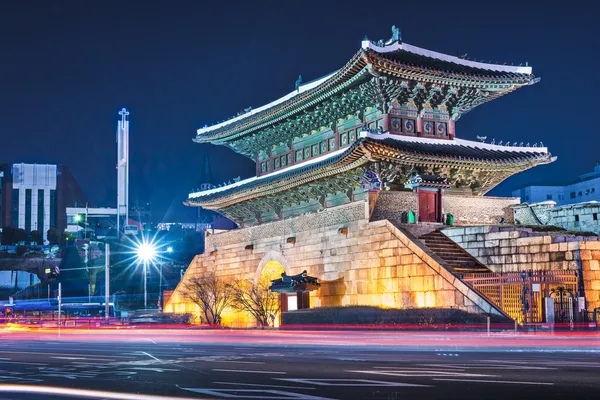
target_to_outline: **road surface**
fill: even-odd
[[[0,331],[0,399],[59,399],[76,398],[145,400],[181,398],[192,399],[297,399],[315,400],[336,399],[499,399],[568,398],[587,399],[598,398],[600,391],[600,335],[518,335],[505,333],[479,334],[426,332],[422,333],[337,331],[333,332],[224,331],[216,330],[62,331],[60,337],[55,331]]]

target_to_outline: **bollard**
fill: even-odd
[[[517,328],[518,326],[516,318],[514,322],[515,328],[515,333],[517,333]]]
[[[487,335],[490,336],[490,318],[488,315],[487,320]]]

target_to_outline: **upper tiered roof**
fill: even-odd
[[[341,69],[313,82],[298,86],[296,90],[275,101],[218,124],[199,129],[194,141],[201,143],[225,144],[244,155],[256,157],[259,142],[265,148],[281,143],[285,143],[322,126],[329,126],[336,121],[367,107],[375,107],[386,113],[393,101],[413,107],[419,111],[440,109],[448,113],[451,119],[455,120],[478,105],[501,96],[522,86],[536,83],[530,66],[511,66],[477,62],[424,49],[402,42],[394,31],[395,37],[386,43],[364,40],[360,49]]]

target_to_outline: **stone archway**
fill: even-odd
[[[264,255],[255,273],[254,280],[254,285],[263,288],[270,286],[272,280],[280,279],[283,273],[289,273],[289,269],[287,261],[283,255],[279,252],[272,250]],[[277,294],[273,292],[269,294],[279,296],[276,300],[278,304],[277,308],[278,310],[274,319],[274,326],[279,327],[281,320],[281,312],[288,311],[288,294]],[[294,295],[294,303],[297,301]]]
[[[256,286],[262,274],[263,270],[266,266],[270,270],[275,270],[275,263],[279,264],[283,270],[279,272],[279,275],[272,279],[276,279],[281,277],[281,272],[285,272],[286,274],[290,274],[290,269],[287,260],[282,253],[274,250],[270,250],[264,255],[259,264],[256,271],[254,276],[253,281]]]

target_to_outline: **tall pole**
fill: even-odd
[[[105,319],[108,323],[110,314],[110,307],[109,303],[110,297],[110,247],[107,242],[105,245]]]
[[[87,239],[87,235],[88,221],[88,202],[86,202],[85,220],[84,229],[84,239]]]
[[[61,309],[62,295],[62,291],[61,282],[59,282],[58,285],[58,294],[57,298],[58,302],[58,329],[60,329],[61,321]]]
[[[162,284],[163,274],[163,262],[161,261],[160,265],[160,269],[159,288],[159,311],[162,311],[162,306],[163,302],[162,298],[163,292]]]
[[[129,157],[129,123],[128,118],[129,112],[124,108],[118,113],[121,117],[118,123],[117,138],[117,176],[118,180],[117,203],[117,231],[120,232],[121,217],[124,216],[124,225],[128,225],[128,201]]]
[[[143,282],[144,284],[144,309],[146,312],[147,308],[147,267],[148,261],[144,260],[144,264],[143,268],[144,278]]]

